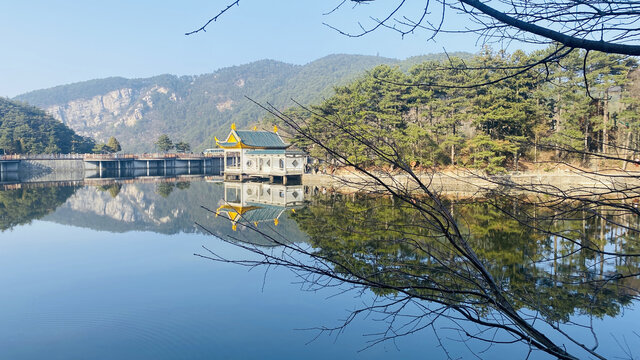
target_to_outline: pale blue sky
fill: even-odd
[[[404,59],[411,56],[446,51],[477,51],[476,38],[469,35],[455,37],[439,36],[436,41],[426,42],[427,34],[420,33],[402,38],[396,32],[381,30],[361,38],[348,38],[321,24],[327,22],[341,29],[358,31],[358,21],[369,22],[368,15],[383,14],[398,3],[394,1],[380,1],[375,5],[349,6],[329,15],[322,15],[338,4],[341,0],[243,0],[217,22],[210,25],[207,32],[189,36],[183,34],[198,27],[231,2],[226,0],[141,1],[129,0],[95,1],[29,0],[15,1],[5,0],[0,6],[0,30],[2,34],[2,51],[0,55],[0,96],[12,97],[24,92],[68,83],[112,76],[145,77],[166,73],[181,75],[194,75],[212,72],[220,68],[267,58],[298,64],[303,64],[329,54],[340,53],[375,55]],[[408,8],[405,15],[412,15],[418,12]],[[462,21],[450,16],[449,21]]]

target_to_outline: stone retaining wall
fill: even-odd
[[[570,192],[573,196],[584,195],[614,193],[621,190],[636,192],[640,192],[640,173],[631,173],[591,174],[584,172],[523,173],[494,176],[488,176],[462,170],[458,172],[444,172],[432,174],[420,174],[419,178],[430,190],[452,195],[469,196],[479,195],[492,190],[548,193]],[[363,191],[370,191],[381,186],[373,181],[369,177],[355,173],[341,173],[337,175],[317,174],[304,174],[302,180],[305,185],[332,187],[344,192]],[[377,174],[385,183],[407,189],[417,189],[415,181],[405,174],[394,175],[384,174]]]

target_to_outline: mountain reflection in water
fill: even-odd
[[[497,342],[510,342],[518,339],[482,322],[506,323],[482,293],[481,281],[440,235],[432,231],[427,219],[412,207],[388,197],[376,197],[358,194],[344,195],[320,192],[302,185],[287,186],[262,183],[215,183],[203,181],[161,181],[156,183],[107,183],[96,186],[27,187],[0,191],[0,228],[3,232],[36,219],[72,226],[112,232],[147,231],[166,234],[203,233],[202,227],[221,238],[257,245],[256,250],[278,245],[269,238],[286,239],[284,246],[297,246],[315,259],[320,259],[329,281],[314,273],[310,276],[301,273],[304,289],[315,290],[338,285],[353,284],[356,291],[370,290],[374,298],[363,308],[387,322],[386,331],[375,335],[373,342],[392,339],[427,329],[438,328],[438,318],[447,319],[446,328],[472,343],[474,338],[493,339]],[[558,208],[550,209],[522,200],[497,198],[450,201],[448,205],[472,247],[493,277],[508,296],[512,306],[530,320],[536,317],[549,323],[540,327],[552,335],[557,329],[567,332],[590,348],[599,343],[598,351],[606,357],[623,356],[629,351],[638,351],[637,345],[620,345],[627,341],[637,344],[640,339],[635,329],[627,329],[625,340],[600,333],[590,325],[594,319],[623,316],[625,307],[631,307],[638,300],[640,261],[637,256],[608,256],[607,253],[637,254],[640,250],[637,229],[640,225],[638,217],[604,208],[593,211],[569,211],[558,216]],[[445,348],[461,346],[457,341],[437,338]],[[576,344],[560,342],[572,352],[579,348]],[[581,245],[604,250],[596,252],[585,249]],[[469,317],[478,320],[470,326]]]
[[[270,244],[258,234],[243,228],[234,230],[232,222],[227,217],[218,217],[202,208],[216,208],[233,203],[224,201],[225,185],[220,182],[208,182],[198,178],[166,181],[160,177],[156,182],[136,183],[108,182],[103,185],[87,186],[28,186],[0,191],[0,230],[7,230],[19,224],[26,224],[36,219],[41,219],[62,224],[112,232],[147,231],[169,234],[203,232],[197,224],[205,225],[216,235],[222,237],[232,236],[241,240],[259,244]],[[279,230],[291,234],[291,239],[305,239],[289,216],[290,205],[277,203],[263,203],[255,209],[270,208],[276,217],[267,219],[272,222],[277,218]],[[274,189],[274,196],[280,197],[282,185],[272,185]],[[294,185],[288,189],[297,189],[302,200],[301,185]],[[227,184],[233,187],[241,184]]]

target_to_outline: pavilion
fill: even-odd
[[[270,182],[281,182],[286,185],[288,181],[295,180],[300,181],[306,165],[307,155],[301,151],[288,149],[290,144],[285,143],[277,132],[276,126],[273,132],[260,130],[236,130],[235,124],[232,124],[231,131],[223,142],[216,139],[216,143],[224,152],[224,181],[242,181],[252,178],[268,178]]]

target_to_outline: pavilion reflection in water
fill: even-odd
[[[292,211],[304,204],[304,189],[303,185],[293,185],[273,184],[261,182],[224,182],[224,202],[216,211],[216,216],[223,215],[229,218],[231,222],[233,231],[237,230],[237,224],[240,222],[246,225],[251,225],[258,227],[260,223],[272,223],[277,226],[280,218],[286,210]]]

